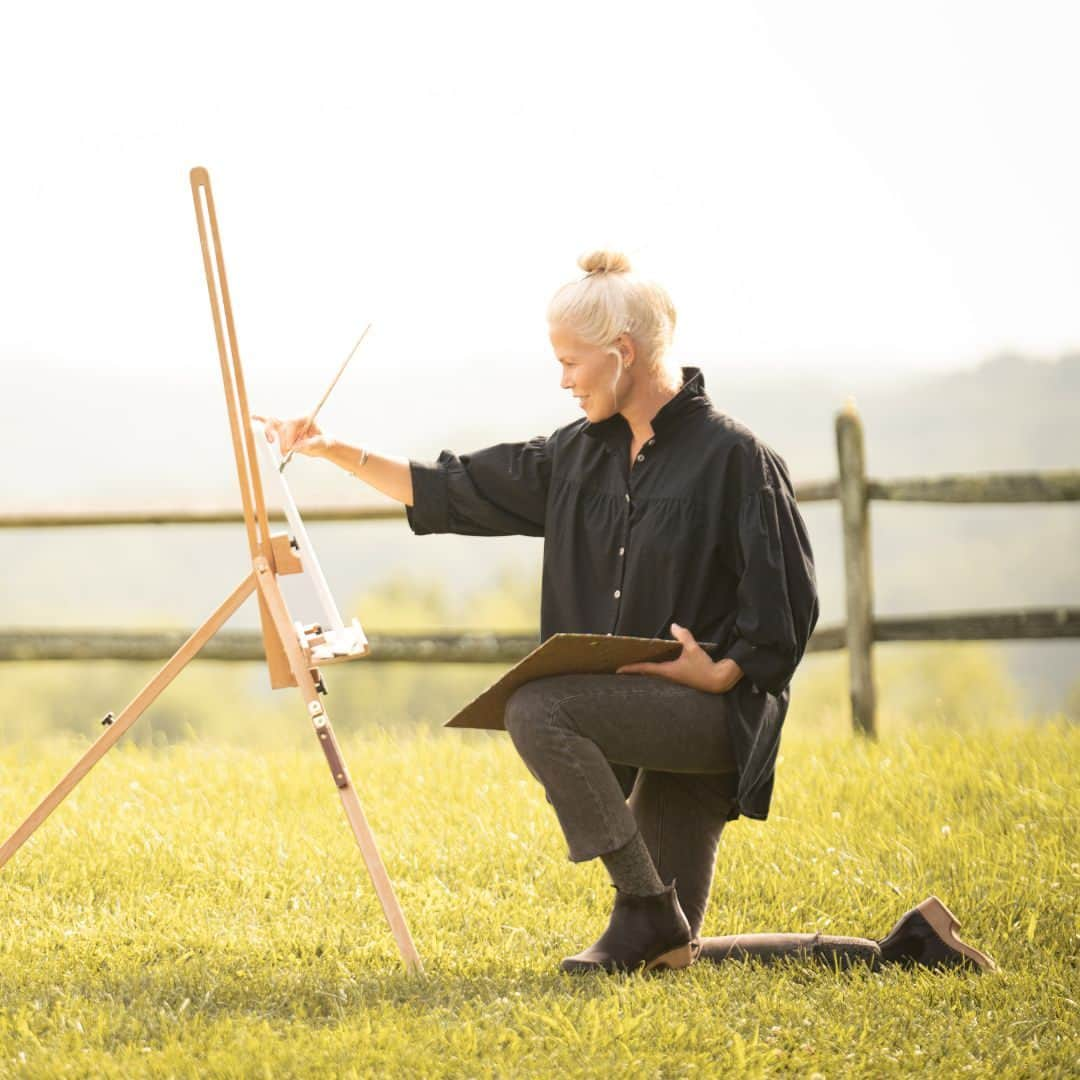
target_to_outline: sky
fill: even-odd
[[[217,367],[188,175],[199,164],[211,174],[241,350],[247,369],[294,378],[301,411],[313,404],[367,322],[374,324],[360,363],[409,389],[429,371],[464,373],[457,411],[469,413],[469,388],[550,363],[552,400],[560,395],[543,312],[556,287],[581,275],[575,258],[593,247],[617,247],[671,292],[680,314],[674,351],[680,361],[740,373],[917,372],[972,366],[993,352],[1018,351],[1051,358],[1080,344],[1080,148],[1076,135],[1078,8],[1066,2],[744,3],[381,3],[229,4],[5,4],[0,12],[0,140],[0,351],[6,412],[30,394],[35,371],[158,372],[164,380]]]
[[[615,247],[669,290],[679,311],[674,358],[706,370],[710,395],[723,408],[741,404],[734,382],[763,376],[799,404],[801,380],[830,378],[838,407],[853,386],[969,368],[1005,351],[1049,360],[1080,347],[1080,141],[1076,137],[1080,6],[1065,0],[703,2],[326,2],[38,3],[0,4],[0,420],[11,458],[0,479],[2,506],[233,505],[237,494],[189,177],[192,166],[209,169],[252,408],[294,416],[311,409],[368,321],[373,329],[320,416],[328,429],[379,451],[433,458],[439,449],[540,434],[578,418],[547,340],[546,304],[557,287],[580,276],[576,257],[596,247]],[[62,591],[97,574],[96,547],[129,542],[110,530],[8,540],[7,564]],[[216,567],[215,539],[130,539],[131,583],[100,588],[142,624],[146,605],[163,605],[159,564]],[[367,487],[320,462],[299,461],[291,475],[301,504],[368,499]],[[217,594],[209,576],[180,619],[189,622]],[[359,572],[344,540],[327,573]],[[385,568],[390,553],[375,537],[371,565]],[[822,438],[831,447],[832,413],[820,415]],[[823,543],[836,582],[839,549]],[[816,478],[794,457],[796,480]]]

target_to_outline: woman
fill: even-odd
[[[625,255],[598,250],[578,261],[585,275],[558,290],[548,308],[549,335],[563,378],[585,416],[545,436],[459,455],[444,450],[433,464],[383,456],[334,440],[313,424],[295,450],[330,460],[403,504],[414,534],[544,535],[541,638],[564,632],[675,638],[684,648],[673,662],[632,664],[611,675],[567,675],[538,679],[518,689],[507,704],[504,724],[526,766],[544,787],[566,837],[571,862],[601,858],[616,890],[610,925],[595,944],[561,963],[566,972],[684,967],[696,959],[721,831],[739,815],[765,820],[768,815],[781,730],[789,702],[789,684],[819,616],[812,550],[784,461],[741,423],[713,407],[699,368],[674,368],[668,358],[677,312],[664,288],[633,273]],[[776,954],[807,947],[807,934],[765,939],[712,939],[711,955]],[[288,453],[306,421],[267,419],[267,433]]]

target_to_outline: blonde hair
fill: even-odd
[[[614,356],[619,355],[614,343],[620,335],[627,334],[633,341],[638,355],[648,371],[678,389],[681,384],[681,371],[666,361],[676,322],[676,311],[669,295],[663,287],[634,273],[629,258],[621,252],[598,250],[580,256],[578,264],[586,276],[563,286],[553,295],[548,307],[547,317],[550,324],[563,324],[589,344],[603,348]]]

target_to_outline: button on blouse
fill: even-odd
[[[726,695],[739,774],[737,805],[730,816],[767,817],[781,730],[789,701],[789,684],[816,624],[819,610],[811,544],[783,458],[739,422],[712,406],[699,368],[683,367],[683,387],[653,418],[649,469],[630,468],[631,429],[620,413],[596,424],[583,418],[526,442],[504,443],[459,455],[444,449],[435,462],[409,461],[415,502],[406,515],[414,534],[527,535],[544,537],[540,624],[542,640],[560,632],[671,638],[672,621],[687,627],[713,658],[731,657],[745,675]]]

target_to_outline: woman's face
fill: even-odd
[[[588,344],[562,324],[550,324],[549,335],[555,355],[562,368],[561,388],[570,390],[589,421],[594,423],[609,418],[625,400],[629,390],[628,372],[623,370],[623,358],[614,356],[601,347]],[[613,385],[617,375],[619,379],[617,386],[618,403],[613,392]],[[615,345],[626,347],[628,343],[620,336]]]

